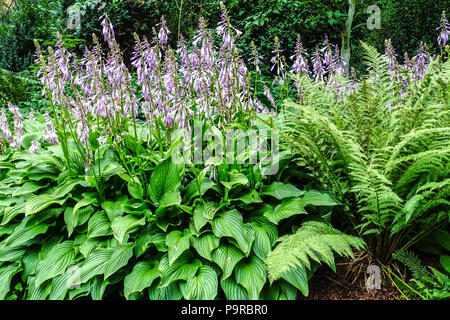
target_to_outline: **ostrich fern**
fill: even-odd
[[[363,236],[378,259],[388,263],[392,258],[392,253],[398,249],[405,249],[436,228],[449,223],[450,199],[450,96],[449,86],[450,61],[442,61],[439,57],[431,62],[424,77],[405,86],[403,81],[392,80],[386,59],[372,47],[363,43],[365,58],[370,72],[359,87],[349,94],[345,93],[346,80],[340,80],[339,90],[328,87],[314,85],[313,81],[304,76],[297,79],[303,90],[301,101],[286,101],[284,112],[280,116],[282,137],[298,158],[302,159],[321,187],[333,190],[344,204],[345,217],[350,220],[358,234]]]

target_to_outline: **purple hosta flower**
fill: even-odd
[[[332,60],[329,66],[328,81],[329,84],[333,82],[335,76],[339,74],[344,74],[344,70],[342,61],[340,53],[339,46],[335,44],[335,52],[332,58]]]
[[[70,62],[71,54],[64,48],[62,36],[58,32],[57,34],[58,40],[55,45],[57,49],[56,48],[55,54],[56,62],[59,69],[59,73],[63,75],[62,80],[63,78],[64,82],[68,82],[71,78]]]
[[[252,56],[250,60],[252,62],[255,67],[256,72],[258,72],[261,76],[261,71],[259,67],[259,65],[261,61],[260,59],[261,59],[257,51],[257,49],[255,44],[252,40],[251,42],[252,52]]]
[[[13,114],[14,132],[14,138],[10,144],[11,148],[20,148],[21,145],[23,140],[23,127],[22,122],[24,118],[20,111],[18,107],[13,105],[10,103],[8,103],[8,107],[9,111]]]
[[[273,107],[276,108],[276,105],[273,97],[269,88],[265,85],[264,86],[264,94],[267,98]]]
[[[45,116],[46,120],[46,126],[44,130],[43,140],[47,142],[47,143],[54,144],[59,144],[59,141],[57,136],[55,126],[54,128],[53,122],[48,113],[47,111],[44,116]]]
[[[107,14],[105,13],[101,16],[102,22],[101,20],[102,29],[104,37],[104,41],[111,45],[112,42],[115,38],[114,30],[110,20]]]
[[[39,150],[41,145],[37,140],[33,140],[29,149],[28,150],[32,153],[37,153]]]
[[[247,73],[247,67],[243,59],[241,59],[239,63],[237,78],[238,78],[239,84],[240,87],[245,90],[247,87],[247,78],[248,80]]]
[[[30,111],[28,115],[28,119],[34,121],[36,121],[36,119],[34,115],[34,114],[38,114],[37,113],[33,108],[30,108]]]
[[[292,68],[293,72],[298,75],[307,74],[309,73],[309,69],[307,60],[305,59],[306,53],[305,49],[303,47],[300,34],[297,37],[297,41],[295,50],[294,55],[293,55],[289,58],[294,61]]]
[[[413,65],[414,73],[416,79],[422,79],[425,74],[430,61],[431,61],[431,57],[428,52],[426,45],[422,42],[421,41],[420,47],[417,54],[413,59],[414,63]]]
[[[316,49],[314,54],[311,59],[313,64],[313,73],[315,77],[315,81],[318,82],[323,82],[324,80],[325,71],[320,53],[318,45],[316,45]]]
[[[271,59],[272,66],[271,71],[273,71],[276,66],[276,71],[277,77],[272,84],[273,85],[277,79],[279,83],[279,84],[283,86],[285,79],[285,62],[282,58],[281,54],[284,50],[280,49],[280,45],[278,37],[275,37],[274,41],[275,47],[273,51],[272,52],[274,55]]]
[[[391,72],[395,72],[397,68],[397,55],[394,48],[392,44],[392,40],[391,39],[387,39],[386,41],[385,39],[385,54],[384,56],[386,60],[389,64],[389,69]]]
[[[0,128],[8,141],[9,142],[11,142],[12,138],[10,127],[4,110],[1,110],[0,121]]]
[[[320,50],[323,54],[323,66],[325,73],[328,73],[330,68],[333,61],[333,55],[330,43],[327,35],[325,33],[325,39],[323,44],[323,48]]]
[[[234,36],[241,36],[242,32],[233,27],[230,22],[229,18],[228,11],[223,3],[224,2],[220,2],[220,6],[222,11],[221,20],[218,24],[217,30],[216,30],[218,35],[222,35],[222,40],[221,51],[225,52],[228,47],[232,53],[234,49]],[[234,31],[235,35],[232,34],[232,31]]]
[[[167,24],[163,16],[161,19],[161,21],[158,25],[157,23],[157,27],[160,27],[158,35],[159,40],[159,44],[161,48],[165,48],[166,45],[168,41],[168,35],[170,34],[170,30],[168,29]]]
[[[99,136],[101,137],[97,138],[98,143],[101,144],[106,144],[107,142],[107,136]]]
[[[445,12],[446,11],[443,11],[441,19],[441,23],[439,27],[439,28],[436,29],[440,31],[440,33],[437,40],[440,47],[445,47],[448,41],[450,34],[450,25],[446,17]]]

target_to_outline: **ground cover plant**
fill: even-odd
[[[368,73],[360,79],[342,63],[339,47],[326,38],[322,45],[307,51],[298,35],[294,55],[285,58],[279,39],[275,37],[271,63],[275,77],[271,86],[261,79],[261,58],[256,46],[252,44],[252,59],[245,62],[237,46],[242,32],[234,27],[226,6],[221,4],[221,18],[215,31],[208,28],[203,18],[191,43],[181,38],[175,49],[167,42],[170,31],[163,17],[154,29],[152,39],[133,34],[135,48],[128,68],[107,13],[101,18],[102,35],[93,35],[93,46],[80,57],[70,51],[60,33],[54,47],[43,48],[36,40],[38,74],[48,106],[47,112],[30,112],[26,115],[11,102],[0,114],[0,285],[0,299],[149,299],[153,300],[206,299],[296,299],[299,294],[308,295],[308,282],[323,264],[336,271],[335,257],[367,256],[371,262],[379,264],[405,297],[448,298],[449,277],[449,221],[450,95],[448,84],[450,73],[448,38],[450,28],[444,12],[439,27],[440,54],[430,55],[423,44],[417,56],[400,61],[389,39],[384,54],[362,42]],[[423,271],[410,248],[439,245],[442,270]],[[413,283],[393,268],[398,260],[412,270]],[[274,91],[282,103],[275,103]]]

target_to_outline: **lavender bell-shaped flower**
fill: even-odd
[[[158,35],[159,40],[159,44],[161,48],[165,48],[166,45],[168,41],[168,35],[170,34],[170,30],[168,29],[167,24],[163,16],[161,19],[161,21],[158,25],[157,23],[157,27],[160,27]]]
[[[439,46],[444,47],[446,46],[450,35],[450,25],[446,17],[445,11],[443,11],[441,19],[441,23],[439,27],[439,28],[436,29],[440,31],[437,41],[439,45]]]
[[[41,145],[37,140],[33,140],[29,149],[28,150],[32,153],[37,153],[39,150]]]
[[[53,122],[48,113],[48,112],[44,115],[46,119],[46,126],[44,130],[43,140],[47,142],[47,143],[54,144],[54,145],[59,144],[59,141],[57,136],[55,126],[54,128]]]
[[[9,142],[11,142],[12,137],[10,127],[4,110],[1,110],[0,121],[0,129],[3,133],[8,141]]]
[[[314,54],[311,59],[313,64],[313,72],[315,77],[315,81],[318,82],[323,82],[324,80],[325,71],[319,49],[318,45],[316,45],[316,49]]]
[[[22,143],[23,139],[23,127],[22,122],[24,118],[23,117],[18,107],[13,105],[10,103],[8,103],[8,107],[9,111],[13,114],[14,132],[14,138],[10,144],[10,147],[13,148],[19,149]]]

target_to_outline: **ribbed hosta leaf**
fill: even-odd
[[[180,184],[183,176],[182,172],[179,167],[173,162],[171,158],[168,158],[156,166],[155,169],[150,178],[149,195],[153,202],[158,204],[166,192],[167,193],[176,190]]]
[[[198,232],[210,221],[214,218],[216,211],[217,206],[216,204],[212,202],[208,202],[208,203],[198,205],[195,209],[194,211],[193,218],[195,228]]]
[[[246,185],[248,184],[248,180],[246,176],[244,174],[240,173],[231,173],[230,176],[230,180],[229,182],[221,181],[221,182],[226,188],[231,189],[236,185]]]
[[[89,221],[87,234],[89,238],[103,236],[107,236],[112,235],[113,232],[111,228],[111,223],[105,212],[101,211],[102,212],[97,212],[93,214]]]
[[[246,289],[235,281],[234,277],[228,277],[227,279],[223,279],[220,281],[221,287],[224,292],[227,299],[228,300],[248,300],[248,295]]]
[[[218,247],[219,245],[220,239],[215,236],[214,234],[208,233],[209,234],[204,234],[198,237],[192,236],[191,239],[191,243],[192,245],[196,250],[199,255],[208,260],[212,261],[212,257],[211,255],[212,251]]]
[[[193,277],[196,273],[198,268],[202,265],[201,261],[196,259],[192,261],[189,261],[189,255],[185,254],[181,256],[171,265],[169,264],[168,253],[162,257],[160,262],[159,269],[161,276],[160,288],[166,287],[175,281],[180,280],[186,281]]]
[[[1,223],[1,225],[6,225],[15,217],[20,214],[26,213],[25,212],[25,208],[26,202],[22,200],[22,202],[17,203],[14,205],[10,207],[8,207],[4,210],[3,219]]]
[[[88,281],[92,278],[97,275],[104,274],[105,267],[105,263],[112,257],[113,249],[109,248],[108,249],[102,248],[97,248],[89,255],[83,264],[80,268],[80,280],[82,284]]]
[[[168,250],[169,264],[172,265],[175,260],[186,250],[190,248],[190,243],[191,233],[189,229],[185,229],[183,232],[175,230],[169,233],[166,238],[166,243]]]
[[[74,212],[74,208],[67,207],[65,210],[64,215],[64,220],[67,226],[67,230],[70,237],[76,227],[83,224],[87,222],[89,218],[94,211],[94,209],[91,205],[82,209],[77,210],[76,215]]]
[[[130,295],[136,292],[140,292],[147,288],[151,286],[155,279],[159,278],[159,269],[158,271],[159,261],[150,262],[144,261],[136,264],[133,269],[131,273],[126,276],[124,282],[124,294],[126,299],[129,299]]]
[[[104,274],[106,279],[128,263],[129,259],[133,256],[133,252],[134,244],[130,243],[131,244],[121,245],[113,248],[113,252],[110,259],[105,263],[105,267]]]
[[[263,287],[266,282],[266,266],[262,260],[255,256],[250,256],[248,259],[241,261],[236,265],[235,270],[236,282],[244,287],[247,291],[250,300],[257,300],[261,291]]]
[[[10,264],[6,266],[0,268],[0,300],[4,300],[7,294],[10,290],[10,283],[15,274],[16,274],[22,270],[22,268],[19,263],[14,263],[16,264]]]
[[[9,262],[22,260],[23,257],[27,249],[22,246],[18,246],[16,247],[0,247],[0,262]]]
[[[153,229],[153,231],[145,233],[136,239],[135,244],[135,254],[137,258],[144,253],[150,246],[152,243],[158,251],[163,252],[167,252],[168,250],[165,242],[166,240],[166,234],[158,231]]]
[[[272,223],[277,224],[282,220],[298,214],[307,214],[307,213],[300,198],[290,198],[288,199],[284,199],[281,204],[280,204],[272,211],[266,211],[264,215],[269,219]]]
[[[250,249],[253,242],[254,238],[253,230],[250,228],[246,228],[243,223],[243,219],[240,213],[235,210],[225,212],[218,217],[211,221],[212,230],[215,235],[220,238],[225,237],[230,237],[236,240],[240,248],[244,253],[248,253]]]
[[[290,184],[286,184],[279,182],[275,182],[270,185],[262,187],[261,195],[266,195],[271,196],[279,200],[281,200],[287,198],[300,197],[303,193],[304,192],[298,189],[294,186]]]
[[[5,242],[6,246],[13,247],[15,247],[23,244],[41,234],[45,233],[49,227],[49,224],[48,224],[44,222],[41,224],[39,224],[24,228],[24,229],[17,230],[17,227],[14,231],[6,240]]]
[[[287,270],[283,272],[284,273],[280,276],[303,293],[303,295],[307,296],[309,292],[308,283],[308,277],[306,271],[303,266],[297,266],[295,267]]]
[[[246,256],[237,248],[233,245],[227,245],[221,244],[217,249],[213,251],[212,260],[221,268],[223,272],[222,279],[223,280],[227,279],[232,273],[237,263]]]
[[[187,300],[213,300],[217,296],[218,286],[218,282],[217,275],[213,268],[206,266],[200,266],[198,270],[196,275],[185,282],[180,284],[180,288],[184,298]]]
[[[121,206],[122,203],[120,202],[106,201],[102,203],[102,207],[105,211],[111,222],[112,221],[117,217],[123,215],[124,211],[122,207]]]
[[[35,191],[39,190],[48,186],[48,184],[44,185],[34,182],[25,182],[21,187],[17,188],[16,187],[14,191],[12,194],[13,197],[28,195],[32,193],[35,193]]]
[[[65,199],[59,199],[59,198],[52,195],[44,194],[40,194],[42,195],[30,195],[27,200],[25,210],[25,214],[26,216],[35,214],[50,206],[51,205],[56,204],[61,205],[67,200]]]
[[[151,286],[148,291],[150,300],[181,300],[183,296],[179,287],[179,283],[182,281],[177,281],[179,282],[174,282],[165,287],[159,287],[158,283],[154,282]]]
[[[36,270],[36,277],[35,286],[37,287],[47,280],[58,276],[66,271],[66,268],[74,262],[75,254],[73,243],[73,241],[67,241],[56,245],[50,250],[45,259],[40,262],[39,263]]]
[[[134,227],[145,225],[145,217],[144,217],[140,219],[133,215],[128,215],[124,216],[120,216],[115,218],[112,222],[111,227],[117,240],[121,243],[123,243],[126,234],[130,232]]]

